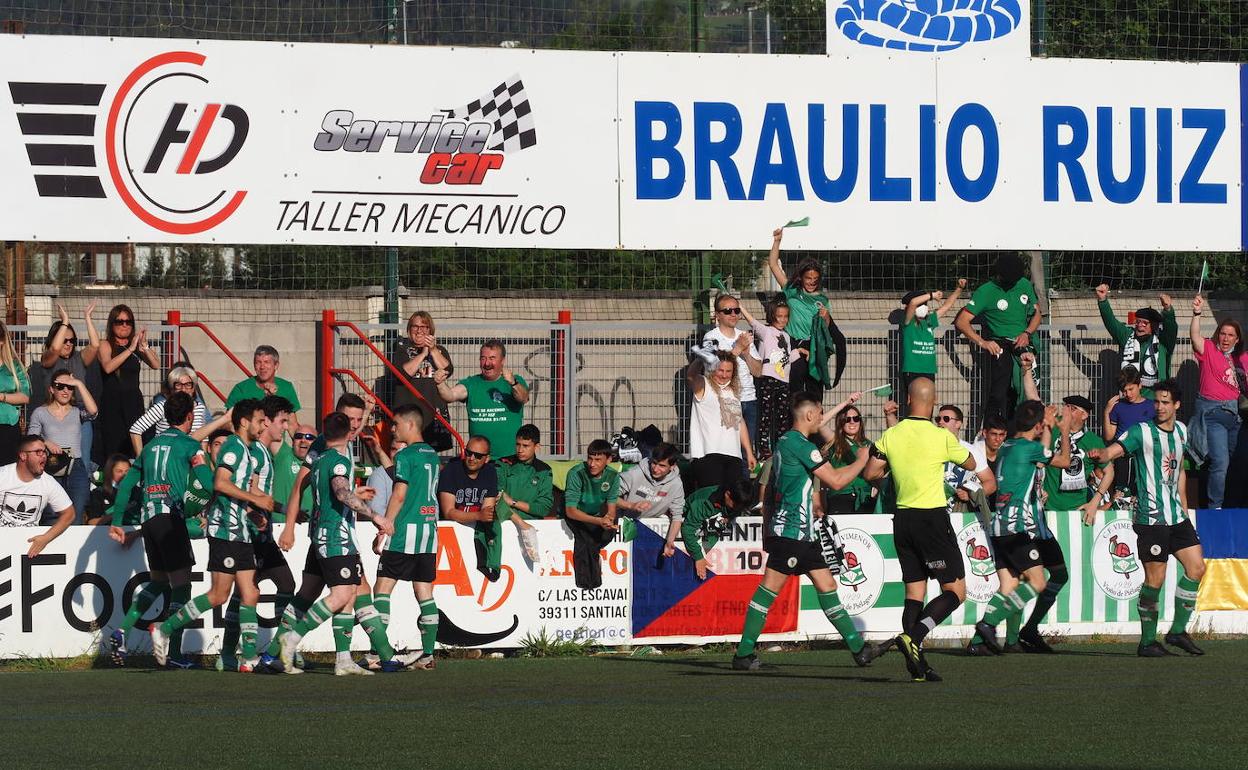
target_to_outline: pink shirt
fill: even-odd
[[[1199,394],[1204,398],[1219,401],[1233,401],[1239,398],[1239,389],[1231,354],[1222,352],[1212,340],[1204,340],[1202,352],[1194,354],[1200,368],[1200,379]],[[1241,353],[1238,362],[1240,368],[1248,369],[1248,353]]]

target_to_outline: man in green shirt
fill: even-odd
[[[108,512],[114,517],[109,537],[125,545],[128,535],[121,527],[135,485],[141,490],[140,525],[151,579],[134,597],[123,622],[109,637],[110,655],[114,665],[124,666],[129,633],[158,597],[169,593],[169,610],[173,614],[191,599],[191,573],[194,558],[185,518],[199,513],[204,501],[197,498],[188,505],[188,498],[194,479],[202,488],[212,489],[212,475],[200,443],[188,435],[193,419],[194,405],[190,395],[175,392],[164,404],[164,416],[170,427],[146,445],[119,486],[114,502]],[[180,634],[176,640],[180,658]]]
[[[600,550],[611,542],[619,528],[616,508],[619,492],[619,472],[607,466],[612,454],[611,444],[603,439],[594,439],[586,449],[587,459],[569,470],[565,484],[565,521],[574,538],[573,562],[576,585],[584,589],[598,588],[602,583]]]
[[[273,495],[279,506],[271,518],[274,523],[285,523],[287,516],[287,506],[294,483],[311,447],[316,439],[315,429],[309,425],[290,423],[289,443],[284,438],[274,455],[274,478]],[[300,514],[305,514],[311,510],[311,488],[305,488],[301,497],[296,517]]]
[[[955,321],[956,329],[987,354],[984,367],[988,384],[988,396],[985,403],[985,415],[998,414],[1010,418],[1021,395],[1021,387],[1014,385],[1018,371],[1014,360],[1030,346],[1031,336],[1041,323],[1041,314],[1035,288],[1025,276],[1022,260],[1015,254],[1003,254],[997,260],[993,279],[979,287],[959,313]],[[979,319],[983,334],[976,333],[971,324],[974,319]]]
[[[1168,567],[1168,559],[1172,554],[1184,569],[1176,584],[1172,626],[1163,639],[1167,645],[1176,646],[1192,655],[1204,655],[1185,629],[1194,610],[1200,582],[1205,572],[1201,543],[1189,517],[1184,456],[1187,444],[1187,427],[1176,419],[1183,395],[1176,381],[1171,379],[1157,383],[1154,389],[1156,416],[1154,422],[1135,424],[1106,449],[1089,452],[1095,462],[1110,462],[1130,454],[1135,468],[1137,503],[1134,519],[1134,529],[1137,535],[1137,552],[1144,566],[1144,584],[1139,595],[1138,608],[1142,632],[1137,654],[1142,657],[1162,657],[1173,654],[1155,640],[1160,613],[1158,603]]]
[[[1048,407],[1037,400],[1027,400],[1020,405],[1015,416],[1014,434],[1001,448],[998,461],[996,506],[988,529],[1001,587],[987,605],[984,618],[975,625],[976,634],[967,650],[971,654],[982,654],[982,648],[995,655],[1003,652],[996,635],[996,625],[1012,616],[1020,622],[1025,605],[1045,591],[1047,585],[1039,541],[1053,538],[1045,520],[1040,496],[1045,468],[1066,470],[1071,466],[1070,429],[1073,419],[1057,420],[1057,407]],[[1056,423],[1059,432],[1058,451],[1052,453],[1041,441]]]
[[[170,635],[198,619],[203,613],[225,604],[236,586],[240,596],[239,620],[242,642],[242,657],[238,665],[239,672],[252,673],[259,662],[256,647],[258,589],[255,582],[256,567],[251,532],[252,522],[261,527],[274,506],[271,495],[251,491],[256,462],[249,447],[268,428],[268,420],[258,400],[244,399],[233,407],[231,418],[234,434],[223,443],[218,455],[213,485],[216,495],[208,511],[209,571],[211,575],[211,587],[206,594],[198,596],[151,632],[154,658],[159,665],[166,665]]]
[[[1136,311],[1133,326],[1116,319],[1108,298],[1110,287],[1103,283],[1095,288],[1099,310],[1104,326],[1120,349],[1120,369],[1133,365],[1140,374],[1142,391],[1146,398],[1152,398],[1152,388],[1157,382],[1170,377],[1170,366],[1178,336],[1178,327],[1171,297],[1165,293],[1158,294],[1162,309],[1161,313],[1150,307],[1142,308]]]
[[[288,400],[295,410],[292,416],[296,417],[301,406],[292,382],[276,376],[280,365],[280,356],[276,349],[268,345],[261,345],[256,348],[253,359],[254,376],[241,381],[232,388],[226,400],[226,407],[231,408],[243,399],[261,400],[268,395],[278,395]]]
[[[356,516],[371,520],[383,535],[394,535],[394,523],[385,516],[374,513],[367,504],[373,493],[371,488],[354,489],[354,464],[347,451],[353,421],[347,415],[336,412],[327,416],[323,423],[324,451],[317,456],[308,475],[313,491],[313,510],[308,524],[310,540],[300,592],[303,596],[319,596],[323,587],[329,586],[329,596],[315,601],[297,623],[287,623],[294,618],[289,613],[283,617],[282,627],[274,641],[280,648],[280,664],[271,665],[272,669],[291,674],[303,673],[295,664],[295,655],[300,641],[309,632],[332,618],[336,652],[335,675],[368,675],[372,672],[357,665],[350,657],[351,633],[356,622],[363,626],[382,661],[380,670],[387,673],[398,671],[416,661],[417,653],[398,657],[389,643],[385,626],[372,601],[371,590],[365,581],[355,537]],[[293,544],[296,522],[287,521],[279,544],[287,551]],[[291,495],[302,494],[302,472]]]
[[[772,510],[764,535],[764,548],[768,555],[764,575],[748,606],[742,636],[731,665],[736,670],[757,670],[761,667],[755,649],[770,607],[790,576],[805,574],[813,584],[825,615],[845,641],[857,665],[865,666],[885,652],[883,646],[865,642],[839,600],[836,581],[822,553],[819,535],[816,531],[813,492],[815,478],[834,490],[844,488],[863,470],[867,461],[867,447],[860,448],[853,464],[833,469],[809,437],[817,433],[823,421],[822,404],[808,393],[794,397],[793,428],[780,437],[771,460],[771,474],[763,510]]]
[[[394,534],[388,538],[379,533],[373,549],[381,553],[374,589],[374,603],[385,626],[389,625],[391,593],[398,580],[411,581],[420,612],[418,621],[422,642],[422,654],[411,666],[428,671],[434,667],[434,652],[440,616],[433,597],[438,539],[438,478],[440,463],[437,453],[424,441],[421,429],[423,419],[422,412],[414,403],[397,407],[394,414],[395,438],[408,444],[396,454],[394,487],[386,509],[386,519],[392,523]]]
[[[549,465],[536,457],[540,442],[540,432],[536,425],[525,424],[516,432],[515,455],[501,458],[497,463],[499,494],[496,516],[489,529],[478,527],[474,536],[486,547],[487,565],[492,572],[497,573],[501,562],[502,522],[508,519],[516,525],[522,547],[531,563],[540,560],[536,529],[527,521],[546,518],[553,508],[553,491],[552,472]]]
[[[901,379],[903,389],[907,389],[911,380],[920,376],[934,379],[937,372],[937,361],[935,331],[939,326],[941,318],[947,314],[967,285],[966,279],[958,279],[957,286],[947,297],[940,291],[913,291],[903,297],[901,303],[905,309],[901,327]],[[944,302],[932,313],[929,307],[928,302],[940,302]]]
[[[530,397],[526,381],[506,367],[506,347],[500,340],[492,339],[481,345],[479,362],[481,374],[469,377],[452,386],[447,382],[448,372],[440,369],[434,376],[439,395],[447,402],[465,402],[470,435],[483,435],[500,453],[515,443],[516,432],[523,422],[523,409]]]
[[[748,479],[738,478],[727,484],[716,487],[704,487],[697,490],[685,500],[684,518],[679,527],[687,553],[695,562],[695,571],[699,579],[705,580],[708,566],[706,555],[728,531],[732,521],[738,516],[747,512],[754,506],[758,491],[756,485]]]

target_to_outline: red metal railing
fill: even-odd
[[[351,322],[337,320],[334,310],[322,310],[321,339],[323,361],[322,378],[320,385],[322,411],[325,415],[333,410],[334,394],[332,376],[339,375],[349,377],[366,393],[373,397],[377,404],[389,418],[393,420],[393,412],[354,371],[336,367],[333,357],[335,329],[344,328],[353,332],[368,349],[407,390],[419,401],[424,404],[436,420],[442,424],[454,439],[462,456],[465,443],[462,437],[430,402],[416,389],[407,376],[384,355],[358,326]]]
[[[200,322],[182,321],[180,311],[172,310],[167,312],[166,325],[179,328],[179,338],[176,343],[165,347],[175,361],[180,352],[180,330],[184,328],[194,328],[203,332],[227,357],[234,364],[248,377],[252,377],[253,373],[211,330],[208,326]],[[196,368],[196,375],[222,402],[226,403],[227,397],[212,382],[203,372]],[[174,360],[169,360],[166,366],[171,366]]]

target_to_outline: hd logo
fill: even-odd
[[[967,44],[1002,38],[1018,29],[1022,22],[1023,13],[1019,0],[843,0],[834,15],[833,23],[845,38],[863,45],[901,51],[936,53],[955,50]]]
[[[220,102],[203,70],[206,56],[192,52],[171,51],[148,58],[128,74],[105,103],[104,97],[112,84],[61,82],[8,82],[8,86],[33,171],[37,194],[43,198],[104,199],[115,193],[138,219],[157,230],[180,235],[200,234],[217,226],[236,211],[248,193],[223,179],[245,145],[249,129],[248,114],[241,106]],[[102,148],[103,162],[96,154]]]

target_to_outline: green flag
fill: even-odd
[[[710,280],[713,286],[721,293],[731,293],[725,282],[724,276],[720,273],[716,273],[711,276]]]
[[[810,217],[804,217],[804,218],[787,222],[783,227],[784,228],[809,226],[810,222]]]
[[[881,397],[886,398],[891,397],[893,391],[890,384],[885,384],[866,391],[868,393],[873,393]]]

